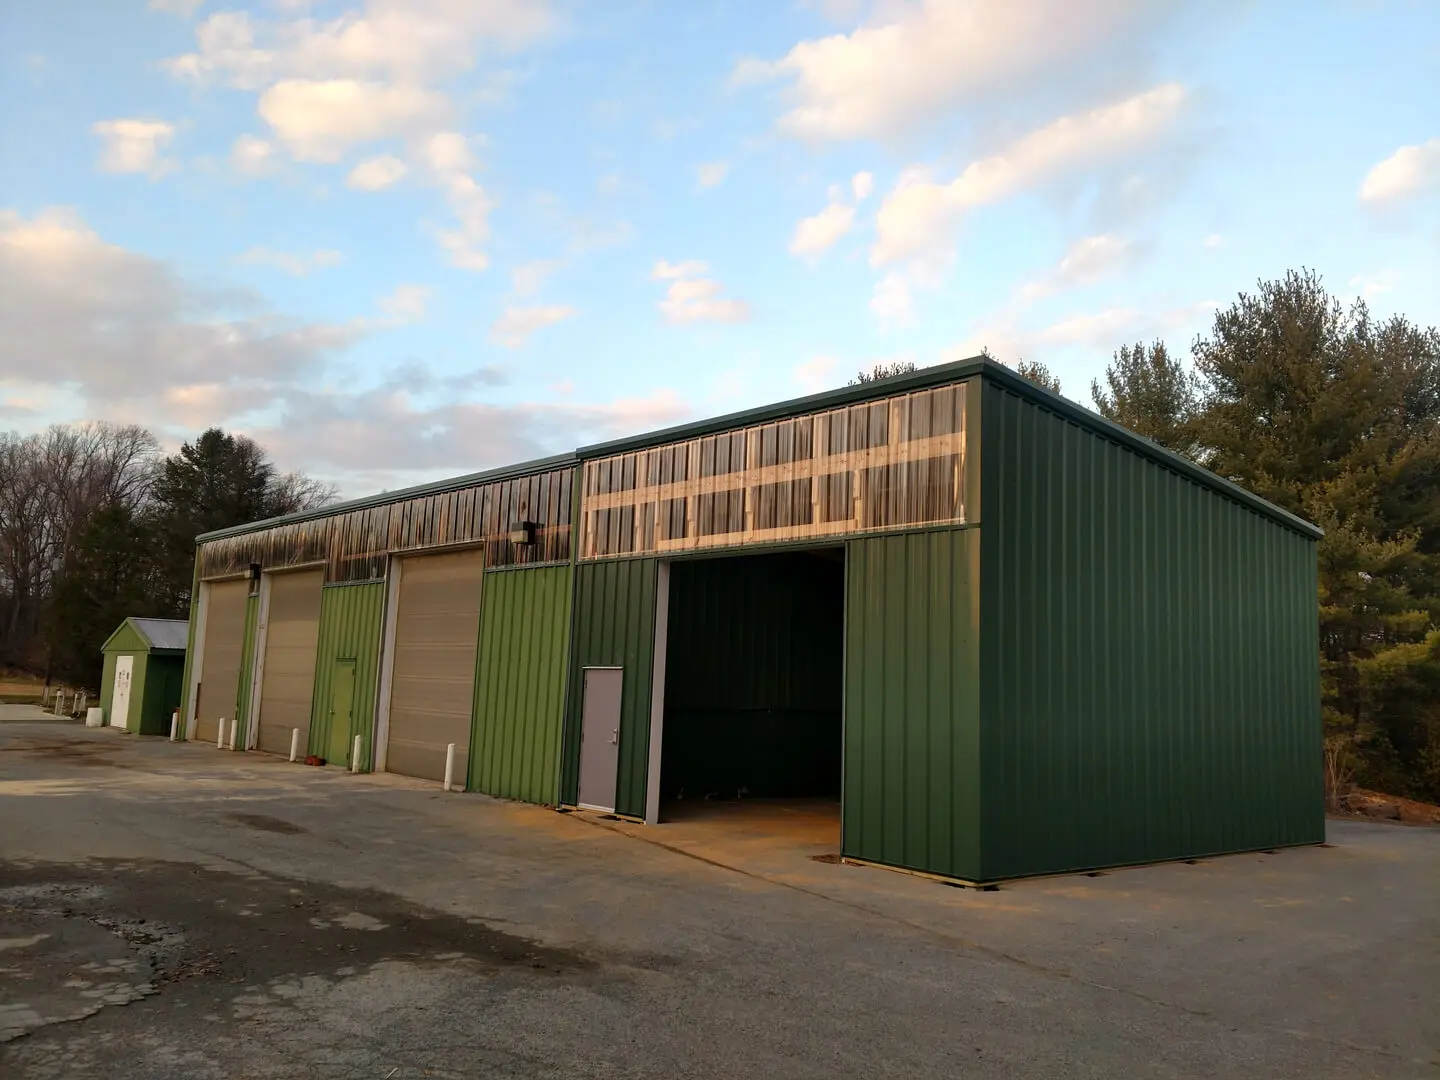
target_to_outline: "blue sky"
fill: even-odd
[[[1301,265],[1317,269],[1334,292],[1428,325],[1440,321],[1440,7],[1427,0],[1165,3],[1146,0],[811,0],[795,3],[521,0],[265,0],[249,6],[199,0],[55,0],[0,10],[0,424],[26,431],[57,420],[101,419],[148,424],[170,446],[213,423],[254,434],[282,464],[335,480],[347,495],[496,465],[843,383],[857,369],[895,358],[928,365],[988,348],[1003,360],[1043,360],[1078,401],[1120,343],[1159,336],[1181,351],[1239,291]]]

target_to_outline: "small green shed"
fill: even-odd
[[[188,627],[187,621],[135,618],[125,619],[102,647],[104,659],[100,705],[110,726],[145,735],[169,734],[171,714],[179,706],[182,692]]]

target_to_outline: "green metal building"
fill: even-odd
[[[973,882],[1319,841],[1323,839],[1315,527],[982,357],[598,446],[568,455],[199,537],[185,713],[188,736],[215,740],[227,721],[239,748],[303,752],[359,767],[441,779],[449,746],[467,789],[544,804],[585,807],[661,824],[678,798],[832,800],[844,857]]]
[[[174,710],[181,704],[187,625],[185,621],[135,618],[124,620],[102,646],[103,663],[100,705],[107,725],[146,735],[168,735]]]

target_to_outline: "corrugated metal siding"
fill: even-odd
[[[177,655],[140,654],[136,659],[137,665],[144,664],[145,680],[142,697],[143,707],[138,713],[132,713],[131,730],[143,735],[168,735],[173,709],[178,705],[184,666],[183,658]]]
[[[244,721],[236,732],[236,748],[246,745],[249,733],[253,673],[258,619],[258,595],[251,594],[246,601],[244,631],[236,704],[234,716]]]
[[[999,387],[986,385],[982,483],[986,499],[982,601],[984,876],[990,879],[1319,841],[1323,838],[1315,548],[1312,540]]]
[[[488,572],[484,578],[468,788],[496,796],[552,805],[558,802],[558,769],[564,710],[572,589],[572,567],[566,566]]]
[[[327,586],[322,589],[309,753],[327,756],[331,737],[329,712],[332,677],[336,660],[351,659],[355,660],[355,675],[351,740],[357,733],[363,737],[361,769],[372,769],[377,679],[380,656],[386,586],[384,582]],[[344,764],[349,764],[348,746]]]
[[[979,610],[980,530],[965,529],[851,540],[847,547],[843,848],[845,856],[967,879],[979,879],[981,850]]]
[[[843,688],[844,566],[840,550],[676,561],[671,567],[661,798],[674,797],[682,785],[691,799],[715,790],[728,798],[743,786],[751,796],[838,796]]]
[[[653,657],[657,561],[652,558],[581,564],[576,569],[574,632],[567,713],[562,801],[574,802],[578,783],[581,683],[584,666],[621,666],[624,671],[616,811],[625,815],[644,816]]]

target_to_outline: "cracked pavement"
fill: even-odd
[[[437,789],[415,781],[291,765],[277,759],[38,721],[21,708],[0,706],[0,1076],[21,1078],[408,1077],[1190,1077],[1433,1077],[1440,1074],[1439,828],[1331,821],[1331,845],[1016,883],[988,893],[816,858],[813,847],[771,839],[732,844],[681,826],[651,830]]]

